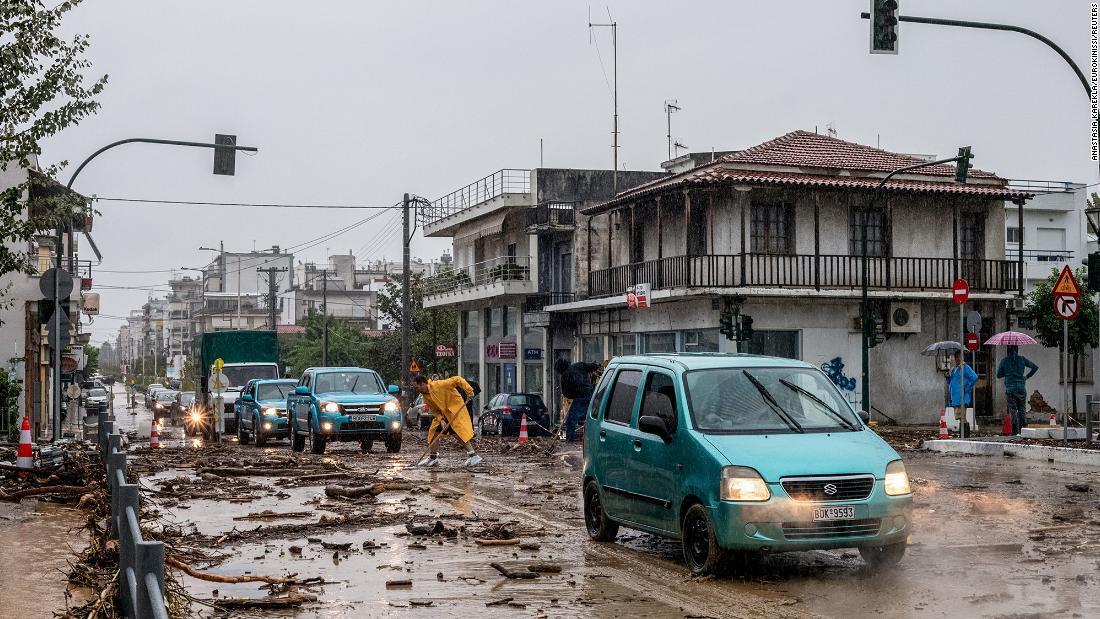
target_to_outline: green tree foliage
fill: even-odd
[[[1052,291],[1060,274],[1060,269],[1052,268],[1051,274],[1045,279],[1038,282],[1028,296],[1023,316],[1032,325],[1038,339],[1042,346],[1061,349],[1063,341],[1063,322],[1054,311],[1054,299]],[[1073,357],[1072,370],[1069,377],[1072,385],[1074,413],[1076,411],[1076,386],[1078,378],[1076,374],[1080,355],[1097,346],[1098,340],[1097,309],[1093,291],[1088,289],[1085,269],[1077,269],[1075,276],[1081,289],[1080,312],[1077,318],[1068,322],[1068,332],[1069,352]]]
[[[5,0],[0,3],[0,170],[7,170],[9,164],[30,169],[33,157],[41,154],[40,142],[96,112],[100,104],[94,100],[107,84],[106,74],[88,84],[83,73],[92,66],[84,56],[90,42],[86,34],[64,39],[60,33],[62,18],[82,0],[67,0],[48,6],[39,0]],[[37,234],[85,212],[87,207],[83,200],[69,193],[58,191],[52,180],[67,162],[63,161],[28,176],[25,182],[0,192],[0,240],[12,243],[0,243],[0,275],[15,272],[33,273],[36,265],[27,252],[18,250]],[[0,289],[0,298],[7,292]]]
[[[0,416],[5,420],[5,424],[8,429],[8,440],[17,440],[19,432],[18,416],[21,388],[14,375],[10,375],[6,370],[0,368]]]
[[[85,367],[83,371],[85,376],[91,376],[99,371],[99,356],[100,350],[98,347],[90,346],[85,346]]]

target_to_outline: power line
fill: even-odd
[[[207,206],[227,206],[276,208],[317,209],[360,209],[383,210],[397,208],[395,206],[352,205],[342,204],[311,204],[232,202],[195,201],[111,197],[94,196],[94,200],[121,202],[155,205],[184,205]]]

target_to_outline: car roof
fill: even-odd
[[[795,359],[741,353],[653,353],[647,354],[614,357],[609,364],[633,364],[652,365],[675,370],[719,369],[723,368],[766,367],[816,368],[811,364]]]
[[[312,371],[315,373],[339,372],[354,371],[368,371],[378,373],[369,368],[355,367],[318,367],[316,368],[310,368],[305,371]]]
[[[256,385],[265,384],[297,384],[298,381],[294,379],[253,379],[251,382],[255,383]]]

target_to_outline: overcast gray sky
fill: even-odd
[[[207,141],[220,131],[261,149],[256,157],[238,157],[236,177],[212,177],[209,151],[131,144],[101,156],[82,173],[74,188],[88,195],[153,199],[391,205],[407,191],[435,199],[502,167],[537,167],[541,137],[547,166],[601,168],[611,164],[610,36],[607,30],[592,33],[599,46],[589,43],[587,1],[467,1],[339,2],[87,0],[64,25],[67,31],[91,34],[94,70],[111,75],[100,113],[44,144],[44,160],[78,162],[108,141],[137,136]],[[841,138],[903,152],[951,155],[959,145],[973,145],[976,166],[1009,177],[1097,182],[1097,166],[1089,157],[1089,110],[1083,90],[1068,66],[1043,44],[1018,34],[901,24],[899,56],[869,55],[866,0],[796,2],[620,1],[590,5],[594,21],[606,21],[608,8],[619,24],[621,163],[630,169],[657,169],[666,156],[664,99],[677,98],[684,110],[673,117],[673,135],[694,150],[743,148],[787,132],[834,124]],[[106,273],[202,266],[220,240],[230,250],[297,245],[367,217],[371,212],[142,205],[100,201],[94,235],[106,258],[94,280],[98,285],[166,287],[167,273]],[[903,14],[1013,23],[1039,31],[1061,44],[1086,72],[1089,65],[1089,5],[1087,1],[901,0]],[[323,260],[326,253],[354,251],[361,258],[400,258],[400,235],[383,226],[398,215],[386,212],[370,223],[295,256],[300,260]],[[122,316],[141,305],[150,291],[100,289],[103,314]],[[415,239],[413,256],[438,257],[450,241]],[[121,322],[101,316],[92,327],[94,344],[113,337]]]

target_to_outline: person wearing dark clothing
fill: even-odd
[[[1007,355],[999,363],[996,377],[1004,379],[1008,409],[1011,420],[1013,434],[1019,435],[1022,428],[1026,427],[1026,401],[1027,395],[1026,380],[1032,377],[1038,370],[1038,366],[1027,358],[1019,355],[1019,347],[1009,345],[1007,349]]]
[[[471,423],[475,429],[475,433],[477,427],[475,421],[475,406],[474,401],[481,392],[479,383],[473,380],[466,380],[473,389],[473,396],[469,398],[466,404],[471,420]]]
[[[568,365],[560,360],[556,366],[561,374],[561,386],[563,395],[572,401],[566,418],[566,442],[576,442],[577,428],[581,425],[587,412],[594,388],[592,377],[593,373],[599,370],[601,366],[597,363],[578,362]]]

